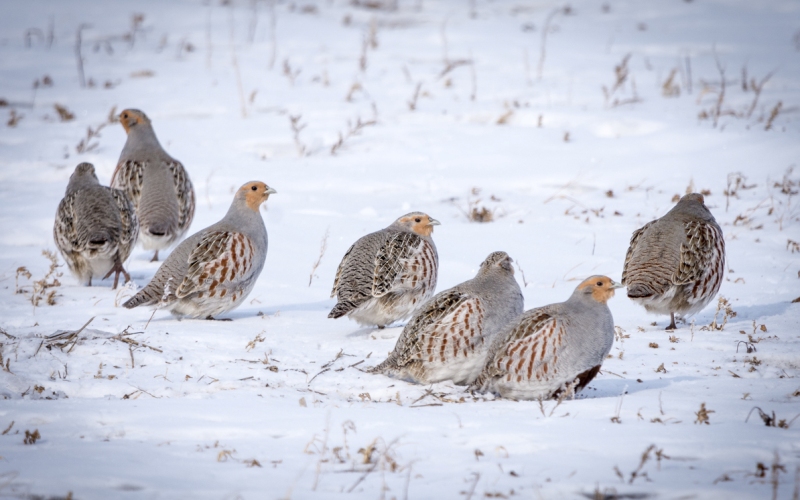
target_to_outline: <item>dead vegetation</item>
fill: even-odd
[[[409,470],[412,464],[401,465],[396,450],[399,438],[387,442],[383,437],[377,437],[367,442],[364,446],[351,448],[350,435],[356,435],[357,431],[355,423],[349,419],[341,423],[342,440],[340,444],[331,446],[330,441],[330,423],[328,422],[321,435],[315,434],[302,451],[307,454],[317,456],[314,481],[311,489],[316,492],[324,473],[329,472],[358,474],[357,479],[344,491],[351,493],[373,473],[380,472],[383,477],[383,491],[391,491],[385,481],[385,473],[398,473]]]
[[[789,429],[795,420],[800,417],[800,413],[787,422],[787,419],[778,419],[774,411],[769,414],[763,411],[760,407],[756,406],[751,409],[745,421],[747,423],[754,410],[757,410],[759,416],[767,427],[773,427],[785,429]]]
[[[302,141],[299,134],[306,128],[307,124],[301,122],[302,114],[294,115],[289,114],[290,125],[292,132],[294,143],[300,157],[306,156],[308,150],[306,145]]]
[[[25,285],[20,285],[20,277],[31,281],[32,275],[25,266],[17,268],[15,278],[15,293],[20,294],[30,294],[29,298],[34,308],[40,305],[43,301],[48,305],[56,305],[57,291],[53,289],[62,285],[58,279],[63,275],[58,269],[61,267],[55,254],[48,250],[43,250],[42,255],[49,260],[50,264],[47,272],[41,279],[33,281],[29,284]]]
[[[661,460],[669,460],[671,457],[665,454],[663,450],[659,448],[654,444],[652,444],[645,449],[640,458],[639,465],[631,472],[627,481],[628,484],[633,484],[637,478],[643,478],[649,482],[651,481],[646,471],[643,470],[646,464],[655,458],[657,465],[657,470],[660,470]],[[616,465],[613,470],[623,483],[625,483],[625,476]]]
[[[482,223],[486,223],[494,221],[499,215],[499,207],[497,206],[490,208],[484,204],[484,200],[481,196],[481,188],[473,187],[466,199],[466,208],[458,203],[459,198],[451,198],[449,201],[454,204],[465,217],[471,222]],[[490,194],[489,201],[496,203],[502,202],[502,200]]]
[[[718,331],[723,330],[725,326],[730,318],[734,318],[738,315],[731,307],[730,302],[724,297],[720,295],[718,298],[718,304],[712,322],[707,326],[702,327],[701,330],[707,331],[712,330]],[[722,319],[718,318],[722,313]]]
[[[30,430],[25,430],[25,436],[22,444],[28,445],[32,445],[36,443],[40,438],[41,440],[41,435],[37,428],[32,432],[28,431]]]
[[[700,409],[695,413],[696,417],[695,424],[703,424],[710,425],[709,418],[710,414],[715,412],[714,410],[710,410],[706,408],[705,402],[700,404]]]
[[[715,63],[719,79],[713,81],[701,80],[701,89],[696,100],[699,106],[707,96],[713,97],[713,101],[699,112],[698,120],[710,120],[714,128],[720,126],[720,119],[727,116],[738,119],[751,120],[755,114],[765,86],[775,74],[775,70],[769,72],[760,79],[748,75],[747,65],[743,66],[740,80],[729,80],[726,74],[726,69],[715,52]],[[771,130],[780,113],[790,111],[796,111],[795,108],[785,109],[782,100],[766,108],[763,107],[755,122],[764,124],[764,130]],[[746,100],[747,104],[729,104],[731,88],[737,84],[744,98],[737,101]]]
[[[360,135],[365,128],[377,125],[377,108],[374,103],[372,105],[373,117],[365,121],[362,121],[361,117],[356,117],[355,123],[350,120],[347,121],[347,127],[344,133],[340,131],[338,134],[338,140],[330,147],[330,154],[334,155],[344,146],[347,141],[356,136]]]
[[[310,287],[314,278],[318,277],[315,273],[320,264],[323,257],[327,249],[327,243],[329,235],[329,229],[327,229],[321,241],[319,254],[317,259],[312,266],[312,268],[309,277],[309,281],[308,286]]]
[[[641,100],[638,96],[635,80],[630,74],[630,70],[628,66],[632,54],[628,53],[623,58],[614,68],[615,81],[610,88],[604,85],[602,87],[606,107],[614,108],[619,106],[641,102]],[[626,92],[627,84],[630,77],[630,95],[626,97],[618,96]]]

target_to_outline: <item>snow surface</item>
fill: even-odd
[[[0,26],[0,152],[0,324],[4,366],[0,379],[0,448],[0,498],[120,498],[798,498],[800,486],[800,418],[788,428],[766,426],[753,407],[790,422],[800,408],[800,296],[799,219],[800,2],[705,0],[574,2],[413,0],[172,2],[35,1],[4,2]],[[539,404],[470,396],[447,382],[426,388],[364,373],[392,348],[402,326],[379,331],[328,318],[330,288],[338,261],[354,240],[412,210],[423,210],[442,221],[434,235],[440,257],[439,291],[472,277],[488,252],[505,249],[518,263],[527,308],[564,300],[582,277],[600,272],[618,280],[631,232],[671,208],[673,196],[708,189],[707,203],[725,231],[729,268],[720,292],[735,313],[720,330],[710,330],[716,302],[671,334],[664,331],[668,318],[649,316],[621,293],[609,303],[621,333],[601,374],[577,400]],[[177,321],[164,311],[126,310],[117,305],[133,290],[111,291],[110,279],[87,289],[66,271],[33,307],[34,283],[48,273],[54,212],[77,162],[94,162],[102,182],[108,183],[126,136],[120,125],[108,123],[81,154],[75,149],[114,109],[140,108],[149,115],[166,150],[185,164],[196,186],[198,205],[192,232],[217,221],[228,208],[234,188],[257,178],[278,189],[263,212],[271,241],[265,269],[247,303],[228,315],[234,322]],[[127,264],[137,287],[144,286],[159,266],[139,247]],[[76,32],[83,23],[81,50],[87,88],[80,86],[75,56]],[[471,223],[465,215],[474,207],[495,211],[492,223]],[[615,69],[628,53],[627,79],[615,90]],[[75,331],[94,318],[76,338],[46,339],[56,332]],[[62,122],[53,105],[64,105],[75,118]],[[770,74],[751,112],[756,85]],[[708,424],[697,423],[702,403],[708,411]],[[132,31],[133,14],[144,14],[143,22]],[[724,69],[725,91],[720,102],[720,66]],[[25,430],[41,438],[24,445]],[[326,233],[328,245],[314,271]],[[301,130],[293,137],[290,116]]]

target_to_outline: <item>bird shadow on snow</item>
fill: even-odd
[[[350,333],[346,334],[346,337],[351,338],[365,338],[373,334],[385,339],[388,338],[396,338],[402,332],[402,328],[406,325],[399,325],[392,327],[392,326],[381,329],[374,327],[366,327],[358,329]],[[399,329],[399,331],[394,331]]]
[[[671,385],[676,382],[697,380],[700,377],[679,376],[678,377],[644,380],[640,383],[635,380],[629,379],[606,379],[594,380],[579,394],[577,399],[590,399],[614,397],[619,397],[622,393],[630,394],[649,390],[662,389]]]
[[[741,306],[731,305],[732,309],[736,312],[736,321],[756,320],[761,318],[778,316],[782,315],[792,306],[792,302],[788,301],[768,304],[759,304],[747,306]],[[714,309],[710,307],[695,316],[695,325],[700,326],[710,324],[714,318]],[[685,328],[682,322],[681,328]],[[690,319],[687,324],[691,323]]]

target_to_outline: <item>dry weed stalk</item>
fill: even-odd
[[[778,428],[789,429],[795,420],[800,417],[800,413],[787,422],[787,419],[777,419],[774,411],[771,412],[771,415],[765,412],[759,407],[755,406],[750,411],[745,421],[747,423],[754,410],[757,410],[760,417],[767,427],[774,427]]]
[[[715,412],[715,411],[707,409],[705,404],[706,403],[702,402],[699,410],[695,413],[696,417],[695,424],[703,424],[710,425],[709,418],[710,414]]]
[[[702,327],[701,330],[713,330],[718,331],[723,330],[729,319],[737,316],[736,312],[732,310],[730,302],[722,296],[719,295],[717,307],[714,317],[711,323],[707,326]],[[723,314],[722,322],[719,324],[718,317],[721,311]]]
[[[641,455],[639,466],[631,473],[628,484],[633,484],[636,478],[643,477],[649,481],[649,478],[646,472],[641,472],[647,462],[651,459],[651,453],[654,453],[657,464],[658,470],[660,470],[660,466],[662,459],[670,459],[670,457],[664,454],[662,449],[657,448],[656,444],[651,444]]]
[[[353,137],[358,135],[367,127],[373,126],[377,125],[377,109],[375,103],[372,103],[373,117],[366,121],[362,121],[361,117],[357,117],[355,124],[348,120],[347,125],[347,129],[343,135],[341,131],[338,134],[338,140],[331,146],[330,153],[331,155],[335,155],[339,149],[343,147],[346,141]]]
[[[290,82],[291,86],[294,86],[298,75],[303,71],[300,69],[295,70],[292,68],[288,58],[283,60],[283,73],[287,78]]]
[[[243,86],[242,79],[235,47],[235,42],[234,37],[235,33],[234,12],[234,6],[232,2],[228,4],[229,6],[229,44],[231,55],[231,61],[236,79],[237,86],[241,109],[242,117],[245,118],[247,117],[246,101]],[[292,79],[292,85],[294,85],[294,79]]]
[[[306,128],[307,124],[301,122],[302,114],[294,115],[289,114],[289,118],[290,124],[292,130],[294,143],[298,152],[299,156],[307,156],[307,148],[305,144],[301,141],[300,136],[301,131]]]
[[[257,343],[265,342],[264,341],[265,339],[263,335],[266,331],[261,331],[263,332],[258,333],[255,338],[247,343],[246,347],[245,347],[248,352],[254,349],[255,348]]]
[[[421,91],[423,83],[422,82],[418,82],[415,88],[414,94],[413,94],[411,99],[407,103],[410,111],[415,111],[417,108],[417,103],[420,96]]]
[[[321,242],[319,255],[317,259],[314,263],[311,270],[309,278],[309,282],[308,286],[310,287],[315,276],[315,273],[320,264],[323,257],[327,249],[327,243],[329,235],[329,227],[325,233]]]
[[[665,97],[680,97],[680,87],[675,81],[676,77],[678,73],[678,68],[673,68],[665,81],[662,85],[662,95]]]
[[[71,121],[75,119],[75,115],[65,106],[55,103],[54,108],[58,114],[61,122],[66,122]]]
[[[727,213],[730,203],[730,198],[734,197],[738,199],[738,191],[751,189],[756,187],[756,184],[746,185],[747,177],[740,172],[732,172],[727,175],[727,186],[723,193],[726,198],[726,211]]]
[[[84,69],[84,58],[82,54],[82,34],[83,30],[90,28],[91,25],[83,23],[78,26],[76,31],[75,54],[80,84],[82,88],[86,88],[86,83]]]
[[[61,267],[55,254],[48,250],[43,250],[42,255],[46,257],[50,262],[49,268],[44,277],[31,283],[31,295],[30,300],[35,309],[43,299],[49,305],[55,305],[56,291],[49,289],[61,286],[61,282],[57,279],[63,275],[57,269]],[[16,270],[15,285],[15,293],[25,293],[25,287],[19,285],[19,278],[23,277],[29,280],[33,277],[24,265]]]
[[[37,428],[32,432],[28,431],[30,430],[25,430],[25,436],[22,444],[29,445],[35,444],[37,440],[41,439],[41,436]]]
[[[623,89],[630,76],[630,71],[628,66],[631,56],[630,52],[624,56],[622,60],[614,69],[615,81],[610,90],[605,84],[602,88],[606,107],[614,107],[641,102],[641,100],[638,96],[635,80],[631,77],[631,92],[632,96],[628,98],[615,98],[611,100],[617,92]]]
[[[556,15],[560,13],[567,13],[566,7],[561,8],[557,8],[551,11],[547,16],[543,25],[540,46],[540,55],[537,67],[537,80],[541,81],[543,72],[543,68],[546,57],[546,48],[547,36],[551,31],[551,24]]]
[[[783,104],[780,100],[772,109],[768,118],[765,126],[765,130],[768,131],[772,129],[773,123],[778,116],[781,111]]]
[[[17,126],[19,122],[23,119],[25,115],[17,113],[15,109],[10,110],[9,120],[6,123],[8,127],[13,128]]]
[[[490,209],[483,205],[480,197],[481,189],[477,187],[473,187],[466,201],[466,209],[456,203],[458,198],[449,199],[470,222],[485,223],[495,220],[498,208]],[[500,202],[493,194],[490,199],[495,202]]]

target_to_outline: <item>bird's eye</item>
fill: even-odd
[[[250,188],[254,191],[257,191],[257,186],[253,185],[255,186],[253,186]]]
[[[422,221],[421,220],[420,218],[416,218],[415,221],[416,222],[418,223]]]
[[[126,114],[124,114],[122,115],[124,119],[127,119],[128,117],[128,115]]]
[[[595,284],[598,286],[603,286],[603,283],[599,281]]]

